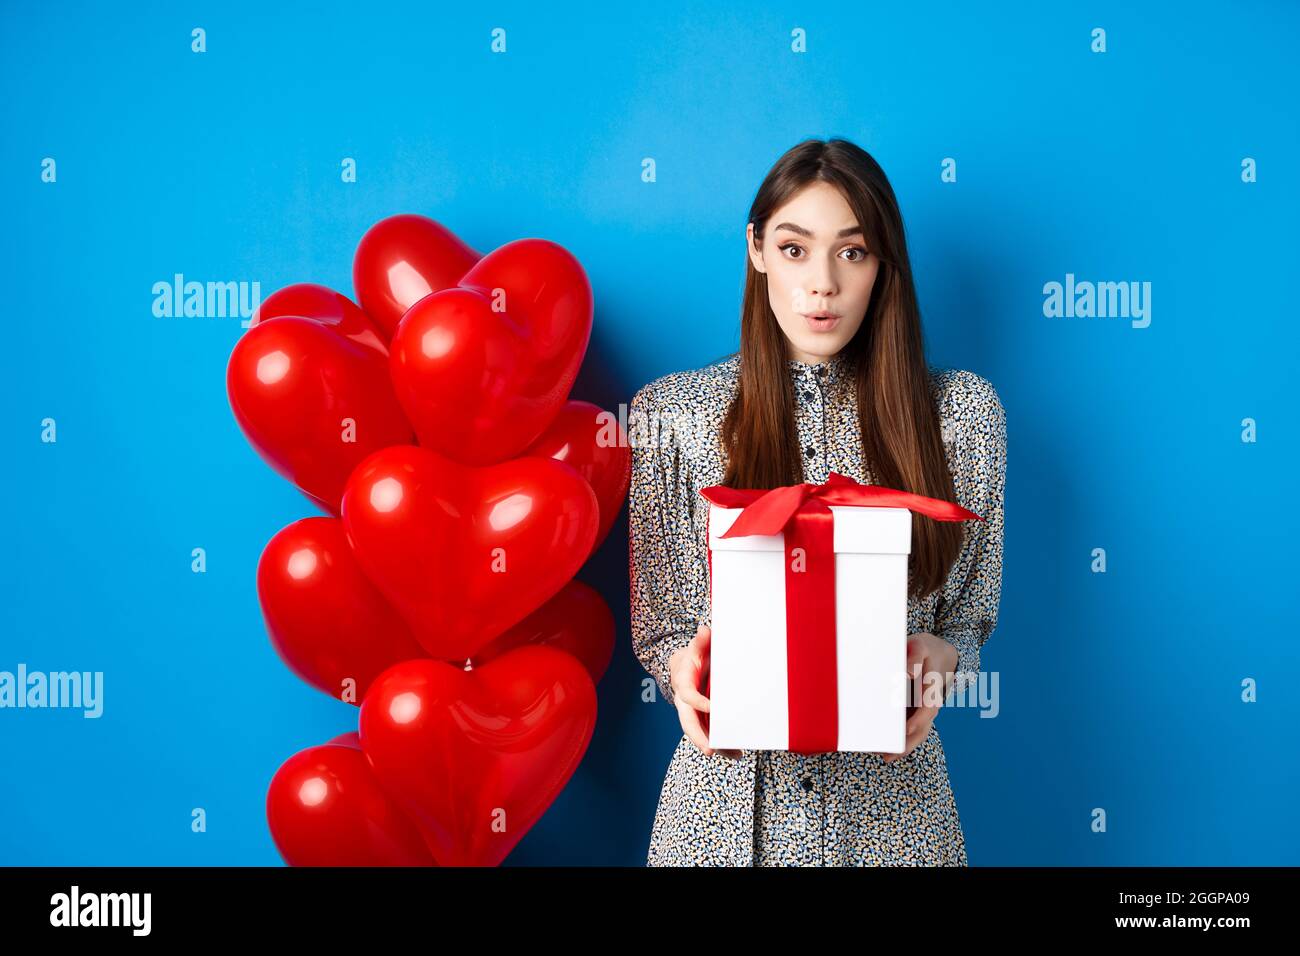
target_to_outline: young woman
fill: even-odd
[[[908,719],[905,754],[839,752],[805,755],[784,751],[712,751],[707,738],[710,597],[706,532],[707,504],[698,489],[715,484],[758,489],[826,480],[829,472],[959,503],[985,519],[945,523],[914,515],[908,602],[908,667],[915,682],[951,690],[955,671],[974,677],[983,644],[996,625],[1000,595],[1006,440],[1005,413],[993,385],[972,371],[929,368],[898,203],[882,169],[866,151],[844,140],[803,141],[781,157],[764,180],[750,209],[739,351],[704,368],[665,375],[638,390],[630,406],[628,423],[649,422],[651,441],[634,441],[630,505],[631,637],[636,655],[680,717],[683,732],[663,783],[649,846],[649,865],[967,865],[967,854],[932,705],[920,705]]]

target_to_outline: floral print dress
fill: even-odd
[[[966,847],[937,727],[932,724],[929,735],[907,755],[887,763],[875,752],[838,752],[806,755],[783,751],[744,751],[740,759],[704,755],[683,733],[667,767],[649,842],[647,865],[813,866],[868,865],[968,865]],[[723,481],[726,461],[719,437],[722,419],[736,391],[740,356],[733,355],[705,367],[666,375],[640,388],[631,401],[628,421],[633,461],[629,553],[632,645],[635,654],[669,705],[675,704],[666,666],[672,653],[692,640],[698,623],[710,623],[706,502],[698,490]],[[931,384],[958,503],[986,519],[966,522],[966,540],[944,586],[923,600],[908,597],[908,633],[928,631],[952,643],[959,653],[958,671],[973,675],[979,670],[981,648],[997,623],[1001,578],[1006,442],[1005,412],[992,384],[970,371],[930,368]],[[819,365],[789,360],[806,481],[821,484],[832,470],[869,484],[874,482],[864,465],[852,364],[842,353]]]

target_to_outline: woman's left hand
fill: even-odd
[[[907,650],[907,673],[912,689],[912,700],[918,704],[906,721],[904,752],[900,753],[881,754],[885,762],[891,762],[907,755],[927,737],[931,726],[950,689],[958,659],[957,650],[952,644],[927,631],[908,635]]]

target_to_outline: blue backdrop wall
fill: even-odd
[[[969,368],[995,383],[1010,422],[1002,619],[982,658],[1001,683],[997,717],[954,707],[938,717],[972,864],[1300,864],[1296,751],[1287,720],[1299,661],[1286,548],[1296,539],[1296,510],[1272,503],[1295,486],[1294,225],[1297,219],[1295,5],[1167,3],[825,5],[670,3],[546,10],[529,3],[372,5],[317,3],[6,4],[0,42],[5,327],[3,410],[5,521],[0,669],[103,671],[105,700],[98,720],[74,710],[0,710],[0,864],[279,864],[263,813],[270,775],[289,754],[355,727],[356,710],[300,683],[277,659],[260,621],[253,576],[262,545],[283,525],[316,511],[257,457],[235,426],[223,385],[228,355],[243,330],[239,317],[157,318],[153,284],[185,279],[259,283],[263,296],[292,281],[319,281],[351,294],[350,256],[367,226],[398,211],[434,216],[483,251],[524,235],[555,239],[582,259],[596,292],[596,330],[574,395],[614,409],[655,376],[707,363],[736,348],[745,214],[764,171],[805,136],[848,136],[873,153],[891,177],[903,208],[933,364]],[[583,766],[508,863],[642,863],[663,774],[681,729],[670,706],[645,702],[628,632],[626,519],[579,575],[604,593],[619,622],[617,654],[599,689],[600,722]],[[1145,316],[1049,316],[1048,282],[1137,282]],[[206,574],[190,570],[194,547],[207,552]],[[206,810],[207,832],[191,832],[193,808]],[[45,418],[58,422],[57,443],[41,441]],[[506,30],[506,53],[491,52],[493,29]]]

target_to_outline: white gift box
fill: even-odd
[[[838,738],[837,751],[903,752],[907,711],[906,649],[907,635],[907,567],[911,544],[912,512],[906,507],[832,506],[835,565],[835,607]],[[710,748],[790,750],[786,614],[786,566],[784,534],[722,537],[743,510],[709,503],[708,538],[712,600],[708,722]]]

